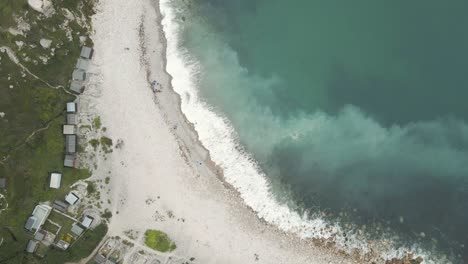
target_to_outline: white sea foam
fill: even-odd
[[[409,248],[393,248],[390,239],[371,244],[361,235],[354,233],[344,235],[343,229],[336,223],[330,223],[317,216],[301,215],[290,209],[287,205],[281,204],[275,199],[270,191],[269,183],[265,175],[249,154],[245,152],[238,142],[236,133],[229,121],[225,118],[215,113],[211,107],[200,98],[196,86],[196,76],[200,68],[197,62],[193,60],[185,49],[179,45],[179,25],[176,21],[178,12],[182,12],[171,5],[171,0],[160,0],[160,6],[163,17],[162,23],[167,41],[167,72],[173,76],[172,85],[177,93],[181,95],[182,110],[188,119],[193,123],[202,143],[210,152],[211,158],[223,169],[225,180],[237,189],[245,203],[253,209],[259,217],[287,232],[291,232],[302,238],[330,239],[334,241],[339,248],[349,252],[357,248],[364,254],[376,249],[381,250],[381,258],[388,259],[404,256],[405,252],[413,252],[419,255],[426,256],[418,247]]]

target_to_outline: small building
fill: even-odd
[[[94,261],[99,264],[105,263],[106,261],[106,257],[102,256],[104,255],[98,254],[94,257]]]
[[[57,173],[53,172],[55,173],[51,173],[50,178],[50,188],[59,189],[60,187],[62,174],[61,173]]]
[[[86,79],[86,72],[80,69],[75,69],[72,74],[72,80],[81,81],[85,81]]]
[[[67,211],[68,205],[62,201],[58,200],[55,200],[53,204],[53,208],[65,213]]]
[[[79,197],[73,192],[68,193],[65,197],[65,201],[71,205],[73,205],[77,203],[79,199]]]
[[[76,154],[66,154],[64,158],[64,167],[75,168],[77,167],[77,161]]]
[[[75,135],[77,133],[77,129],[75,125],[63,125],[63,134],[66,135]]]
[[[72,80],[70,86],[70,90],[76,93],[81,94],[84,90],[85,87],[82,81],[74,80]]]
[[[25,225],[25,229],[27,229],[29,231],[34,231],[34,229],[36,225],[38,219],[34,216],[30,216],[27,220],[26,224]]]
[[[2,189],[6,188],[6,178],[0,178],[0,189]]]
[[[34,209],[31,216],[28,219],[25,225],[25,227],[28,231],[36,233],[39,229],[44,223],[49,215],[52,209],[50,206],[43,204],[38,204]]]
[[[91,59],[93,55],[94,51],[93,49],[89,47],[83,46],[81,50],[80,57],[86,59]]]
[[[89,66],[89,61],[85,59],[81,58],[80,57],[77,61],[75,68],[78,69],[82,70],[86,72],[88,70]]]
[[[46,235],[45,231],[41,230],[39,231],[35,234],[34,239],[38,241],[42,241],[45,237]]]
[[[86,228],[89,228],[94,220],[94,218],[90,216],[86,215],[85,215],[81,223],[82,226]]]
[[[76,113],[77,110],[77,106],[75,102],[68,102],[66,105],[66,109],[67,113]]]
[[[70,125],[77,125],[77,118],[76,114],[72,113],[68,113],[66,116],[66,123]]]
[[[68,248],[70,245],[71,244],[63,240],[59,240],[55,245],[57,247],[63,250],[69,249]]]
[[[84,229],[78,225],[77,224],[73,224],[71,230],[72,233],[78,236],[80,236],[84,231]]]
[[[26,248],[26,252],[30,253],[34,253],[36,250],[38,246],[38,242],[33,240],[29,240]]]
[[[77,141],[77,136],[75,135],[66,135],[66,152],[71,154],[76,153]]]

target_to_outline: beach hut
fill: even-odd
[[[2,189],[6,188],[6,178],[0,178],[0,189]]]
[[[76,154],[66,154],[64,158],[64,167],[75,168],[77,167],[76,162]]]
[[[50,178],[50,188],[52,188],[56,189],[60,188],[62,174],[53,172],[55,173],[51,173]]]
[[[84,231],[84,229],[78,225],[77,224],[73,224],[71,230],[72,233],[78,236],[80,236]]]
[[[66,109],[67,113],[76,113],[77,110],[77,106],[75,102],[68,102],[66,105]]]
[[[94,51],[93,49],[89,47],[83,46],[81,50],[80,57],[86,59],[91,59],[93,55]]]
[[[85,87],[82,81],[74,80],[72,80],[70,86],[70,90],[76,93],[81,94],[84,90]]]
[[[86,72],[88,70],[89,66],[89,61],[81,58],[80,57],[77,61],[75,68],[78,69],[82,70]]]
[[[27,220],[25,225],[25,229],[27,229],[27,230],[32,232],[32,230],[33,232],[36,225],[38,219],[34,216],[30,216]]]
[[[55,200],[53,204],[53,208],[58,210],[62,212],[66,212],[68,207],[68,205],[62,201],[58,200]]]
[[[43,225],[50,213],[52,209],[50,206],[43,204],[38,204],[34,209],[31,216],[28,219],[25,225],[25,227],[28,231],[35,232]]]
[[[38,242],[33,240],[29,240],[26,248],[26,252],[30,253],[34,253],[36,250],[38,246]]]
[[[94,218],[90,216],[86,215],[85,217],[84,215],[83,221],[82,219],[81,225],[86,228],[89,228],[94,220]]]
[[[77,125],[77,118],[76,114],[72,113],[68,113],[66,116],[66,123],[70,125]]]
[[[69,247],[70,245],[71,244],[63,240],[60,240],[56,242],[55,245],[58,248],[63,250],[67,250]],[[69,237],[68,233],[67,236],[68,237]]]
[[[94,261],[99,264],[104,263],[106,262],[106,258],[102,255],[101,254],[97,254],[94,258]]]
[[[79,199],[79,197],[73,192],[71,192],[67,194],[65,198],[65,201],[71,205],[73,205],[77,203]]]
[[[80,69],[75,69],[72,74],[72,80],[81,81],[85,81],[86,79],[86,72]]]
[[[41,230],[39,231],[35,234],[34,239],[38,241],[42,241],[45,237],[46,234],[44,230]]]
[[[77,132],[76,126],[74,125],[63,125],[63,134],[66,135],[75,135]]]
[[[66,152],[70,154],[76,153],[77,142],[77,138],[76,135],[66,135]]]

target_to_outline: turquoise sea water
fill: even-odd
[[[215,111],[228,119],[237,132],[240,142],[253,156],[267,176],[276,199],[301,212],[306,209],[326,212],[329,219],[368,227],[369,233],[378,236],[385,232],[399,235],[393,238],[403,244],[417,243],[435,253],[443,252],[460,263],[468,258],[468,170],[468,32],[468,2],[459,0],[449,1],[384,1],[362,0],[352,1],[210,0],[176,1],[185,11],[180,18],[182,28],[180,44],[198,64],[197,86],[202,97]]]

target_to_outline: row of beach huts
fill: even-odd
[[[60,230],[55,234],[51,231],[43,227],[51,213],[55,211],[57,213],[68,219],[75,219],[71,216],[67,215],[68,207],[77,204],[80,199],[76,192],[72,191],[65,196],[63,200],[55,200],[51,205],[47,203],[41,203],[36,205],[32,213],[26,221],[25,228],[28,232],[32,233],[32,239],[30,239],[26,247],[26,252],[31,253],[35,253],[40,256],[36,251],[40,248],[47,248],[52,245],[63,250],[65,250],[85,232],[91,225],[94,219],[91,215],[83,215],[81,221],[73,221],[70,230],[65,231],[66,234],[56,238],[56,236]],[[78,108],[76,102],[68,102],[66,105],[66,122],[63,126],[63,134],[65,137],[65,142],[64,167],[77,168],[77,154],[78,138],[77,134],[78,118],[77,114]],[[72,80],[69,87],[72,92],[76,94],[80,94],[84,91],[88,67],[93,54],[93,49],[89,47],[82,47],[81,52],[72,75]],[[51,172],[49,179],[49,187],[53,189],[61,189],[62,172]]]

